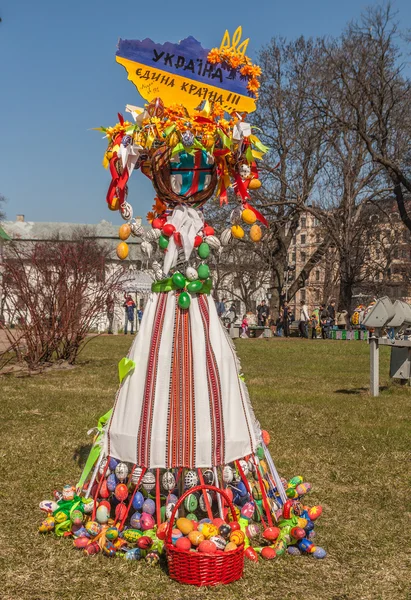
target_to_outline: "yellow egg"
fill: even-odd
[[[129,224],[124,224],[120,226],[119,231],[119,238],[124,241],[125,240],[130,236],[131,232],[131,228]]]
[[[244,222],[251,225],[256,222],[256,217],[254,213],[251,209],[244,209],[242,212],[241,217]]]
[[[225,552],[230,552],[228,551],[236,550],[237,549],[237,545],[232,541],[228,542],[224,549]]]
[[[126,258],[127,258],[129,252],[129,248],[127,244],[124,242],[120,242],[118,245],[116,250],[118,258],[122,260],[124,260]]]
[[[108,206],[110,210],[115,211],[119,209],[119,205],[120,206],[118,197],[114,197],[111,201],[111,202]]]
[[[250,230],[250,237],[253,242],[257,242],[261,240],[262,235],[262,231],[259,225],[257,224],[253,224]]]
[[[189,534],[194,528],[193,522],[190,520],[186,518],[178,518],[176,524],[177,528],[185,535]]]
[[[248,189],[253,190],[260,188],[261,186],[262,185],[260,180],[255,178],[253,179],[251,179],[249,183]]]
[[[241,226],[237,225],[233,225],[231,228],[231,231],[234,238],[239,239],[243,238],[244,236],[244,231]]]

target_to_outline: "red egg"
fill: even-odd
[[[190,550],[191,546],[191,544],[190,540],[186,537],[182,537],[176,540],[175,547],[181,550],[185,550],[186,551]]]
[[[199,544],[198,549],[198,551],[204,553],[210,554],[214,554],[217,550],[217,548],[215,544],[209,540],[204,540]]]
[[[138,548],[143,549],[145,550],[150,549],[153,544],[153,540],[148,536],[143,536],[138,539],[137,544]]]
[[[115,517],[117,521],[121,521],[123,519],[127,512],[127,508],[125,504],[123,503],[119,503],[121,504],[118,504],[115,510]]]
[[[106,500],[102,500],[104,501],[99,502],[99,506],[105,506],[109,512],[111,510],[111,506],[109,502]]]
[[[237,522],[239,521],[233,521],[229,523],[229,525],[232,531],[240,530],[241,528],[239,523]]]
[[[174,239],[175,243],[178,247],[182,247],[181,236],[179,232],[175,232],[174,235]]]
[[[161,523],[156,532],[156,535],[158,539],[163,540],[165,539],[167,531],[168,525],[169,525],[168,522],[163,522],[165,523]]]
[[[194,243],[194,247],[198,247],[203,241],[203,239],[202,237],[197,235],[196,237],[195,235]]]
[[[273,541],[277,539],[280,534],[280,529],[277,527],[269,527],[263,531],[263,536],[266,540]]]
[[[75,539],[73,542],[74,547],[78,549],[80,549],[84,548],[90,543],[90,539],[89,538],[84,536],[85,537],[80,537]]]
[[[250,545],[245,551],[245,556],[250,560],[254,562],[258,562],[258,555],[254,549]]]
[[[152,228],[155,229],[162,229],[163,226],[165,222],[165,218],[160,217],[156,217],[152,222]]]
[[[290,535],[295,539],[299,540],[304,538],[305,536],[305,530],[299,527],[293,527],[290,532]]]
[[[268,546],[269,547],[264,547],[261,552],[261,555],[263,559],[267,560],[271,560],[275,558],[276,556],[276,552],[273,548]]]
[[[104,479],[101,485],[99,495],[100,497],[105,499],[109,497],[110,495],[110,493],[107,487],[107,483],[105,479]]]
[[[214,235],[215,231],[214,228],[208,225],[206,225],[203,230],[205,235],[207,236],[211,236]]]
[[[314,521],[322,514],[322,506],[314,506],[308,509],[308,514],[311,520]]]
[[[174,233],[176,229],[174,225],[170,223],[166,223],[162,228],[162,233],[167,237],[169,237]]]
[[[213,524],[217,527],[219,528],[221,525],[225,523],[223,519],[219,518],[214,518],[213,520]]]
[[[291,501],[290,499],[286,501],[283,507],[283,518],[286,519],[290,519],[291,517],[291,513],[293,505],[292,499]]]
[[[226,488],[224,491],[231,501],[233,501],[233,492],[231,488]]]
[[[128,496],[128,489],[126,485],[121,483],[116,486],[114,494],[117,499],[117,500],[122,501],[126,500]]]

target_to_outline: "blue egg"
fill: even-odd
[[[242,481],[239,481],[235,486],[238,493],[241,497],[246,496],[248,492],[247,493],[247,489],[245,485]]]
[[[135,512],[130,518],[130,524],[131,528],[135,529],[139,529],[141,528],[140,521],[141,515],[139,512]]]
[[[137,491],[133,499],[132,505],[135,510],[139,510],[143,507],[144,501],[145,500],[143,495],[142,494],[142,493]]]
[[[301,551],[296,546],[292,545],[293,546],[289,546],[287,549],[288,554],[296,556],[301,555]]]
[[[322,559],[326,557],[327,556],[327,552],[321,547],[319,547],[317,546],[315,551],[312,554],[313,557],[317,559]]]
[[[114,471],[119,462],[119,461],[113,458],[110,458],[109,463],[109,467],[111,471]]]
[[[298,548],[303,552],[308,552],[311,547],[313,544],[311,541],[306,538],[300,539],[297,543]]]
[[[174,494],[170,494],[167,496],[166,503],[167,504],[176,504],[178,499],[178,497]]]
[[[134,549],[127,550],[124,556],[125,559],[128,560],[139,560],[141,557],[141,552],[140,548],[132,548]]]
[[[150,499],[146,499],[143,504],[142,509],[142,511],[147,513],[151,515],[154,515],[155,511],[155,504],[154,500]]]
[[[108,476],[107,481],[107,487],[110,492],[114,492],[115,489],[118,483],[118,481],[115,474],[113,473],[112,473]]]
[[[307,532],[309,532],[313,530],[315,526],[315,524],[314,522],[309,520],[307,524],[304,529]]]
[[[310,531],[309,531],[306,537],[311,541],[316,537],[316,533],[314,529]]]

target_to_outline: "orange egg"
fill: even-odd
[[[109,209],[113,211],[114,211],[118,210],[120,205],[118,197],[113,197],[113,198],[109,204],[108,205]]]
[[[237,531],[233,531],[230,536],[230,541],[235,543],[238,547],[240,545],[244,542],[245,536],[245,534],[240,530],[235,530]]]
[[[188,534],[188,538],[193,546],[198,546],[205,539],[203,534],[201,532],[197,531],[192,531]]]
[[[249,183],[248,189],[252,190],[259,189],[261,186],[262,185],[260,180],[256,178],[252,179],[251,179]]]
[[[242,239],[244,236],[244,231],[242,227],[238,225],[233,225],[231,228],[231,232],[234,238],[238,239]]]
[[[241,214],[241,217],[244,222],[251,225],[255,223],[257,219],[256,220],[256,216],[254,213],[251,209],[244,209]]]
[[[224,551],[227,552],[238,549],[237,548],[237,546],[234,542],[230,541],[230,543],[229,541],[225,547]]]
[[[176,524],[177,528],[185,535],[187,535],[194,530],[194,526],[192,521],[190,519],[184,518],[178,518]]]
[[[125,240],[127,240],[131,233],[131,228],[129,224],[124,224],[120,226],[119,231],[119,238],[124,241]]]
[[[253,242],[258,242],[261,240],[262,236],[262,232],[261,227],[257,224],[253,224],[250,230],[250,237]]]
[[[123,260],[128,257],[129,252],[129,248],[126,242],[120,242],[117,247],[116,252],[119,259]]]

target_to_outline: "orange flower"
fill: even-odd
[[[262,72],[260,67],[258,65],[254,65],[249,67],[249,74],[254,78],[261,76]]]
[[[238,56],[235,55],[230,58],[229,63],[232,68],[236,69],[240,66],[242,62],[242,58],[239,56]]]
[[[209,53],[207,59],[208,62],[212,64],[216,64],[221,62],[221,58],[219,49],[217,48],[213,48]]]
[[[146,216],[147,221],[151,224],[155,217],[155,216],[154,212],[149,211]]]
[[[251,92],[255,92],[259,89],[260,85],[257,79],[253,78],[252,80],[251,78],[247,85],[247,89],[251,91]]]
[[[162,214],[166,209],[166,204],[160,199],[156,196],[155,198],[155,202],[154,207],[153,207],[158,214]]]

